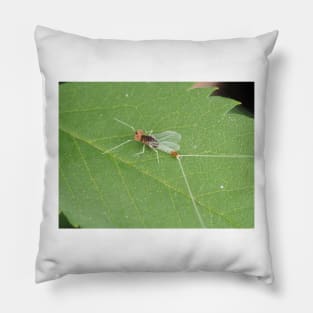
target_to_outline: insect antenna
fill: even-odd
[[[137,130],[135,128],[127,123],[120,120],[116,118],[114,118],[114,120],[125,126],[130,128],[131,129],[135,132]]]
[[[107,150],[102,153],[102,154],[106,154],[116,149],[117,149],[122,146],[134,140],[130,139],[128,140],[127,140]]]

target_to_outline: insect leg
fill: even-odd
[[[111,148],[103,152],[102,154],[105,154],[110,152],[116,149],[117,149],[122,146],[132,141],[134,141],[130,139],[126,141],[121,143],[122,144],[118,144],[118,145]]]
[[[136,155],[140,155],[145,153],[145,144],[143,144],[143,148],[141,152],[134,154]]]
[[[159,155],[157,150],[151,147],[151,148],[155,153],[156,151],[157,159],[158,165],[160,163],[159,160]]]

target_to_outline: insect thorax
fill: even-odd
[[[158,141],[153,137],[149,135],[142,135],[141,140],[142,143],[150,146],[154,148],[156,148],[158,145]]]

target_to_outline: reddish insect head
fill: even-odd
[[[138,130],[135,132],[134,139],[134,140],[140,142],[142,138],[143,134],[144,136],[144,131],[142,130]]]

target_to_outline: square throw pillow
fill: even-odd
[[[197,42],[164,40],[136,41],[90,39],[38,26],[35,35],[45,94],[45,116],[48,157],[45,176],[45,192],[39,251],[36,266],[36,281],[41,282],[58,278],[67,274],[110,271],[225,271],[236,272],[260,278],[269,284],[272,280],[272,274],[265,207],[263,143],[264,137],[264,105],[269,55],[277,39],[277,31],[253,38]]]

